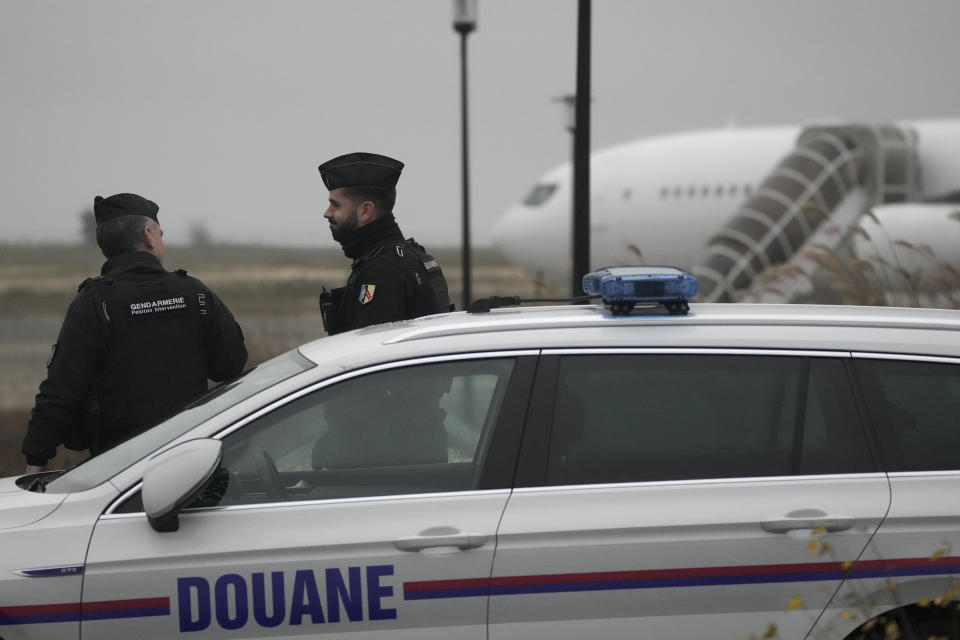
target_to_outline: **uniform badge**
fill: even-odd
[[[366,304],[372,301],[374,296],[376,285],[370,284],[363,284],[360,289],[360,293],[359,300],[360,304]]]

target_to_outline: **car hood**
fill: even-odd
[[[17,486],[15,477],[0,479],[0,530],[24,526],[40,520],[54,511],[63,501],[67,494],[47,494],[28,491]]]

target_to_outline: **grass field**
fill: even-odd
[[[323,285],[329,288],[342,285],[349,271],[349,260],[338,250],[319,251],[312,249],[219,245],[204,247],[168,246],[165,264],[168,269],[183,268],[209,285],[231,308],[244,330],[252,365],[324,334],[316,299]],[[21,473],[23,462],[19,449],[37,389],[44,376],[50,345],[55,342],[62,316],[84,278],[98,274],[103,259],[97,247],[70,245],[0,245],[0,477]],[[538,283],[533,275],[520,268],[508,265],[493,250],[473,250],[473,298],[495,295],[547,296],[559,294]],[[459,250],[431,250],[445,268],[452,302],[461,307],[462,285]],[[68,451],[53,463],[66,466],[77,460],[79,455]]]

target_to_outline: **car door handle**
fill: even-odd
[[[856,519],[844,517],[831,516],[818,509],[801,509],[788,513],[784,518],[761,522],[762,530],[772,533],[787,533],[791,531],[810,529],[809,530],[822,529],[829,533],[837,532],[853,528]]]
[[[488,535],[462,532],[454,527],[431,527],[412,537],[395,540],[394,544],[399,550],[415,552],[435,548],[455,548],[462,550],[479,547],[487,542]]]

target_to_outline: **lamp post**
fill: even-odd
[[[461,127],[462,149],[462,268],[463,290],[463,309],[467,309],[472,300],[471,285],[470,225],[469,218],[469,175],[468,130],[467,65],[467,36],[476,29],[477,17],[477,0],[453,0],[453,28],[461,37],[460,57],[461,65]]]
[[[572,250],[573,264],[572,295],[577,296],[581,290],[581,279],[589,271],[590,257],[590,123],[591,77],[590,71],[591,57],[591,0],[578,0],[577,57],[573,166],[573,193]]]
[[[590,109],[592,100],[590,71],[591,29],[591,0],[578,0],[577,58],[576,93],[555,97],[553,101],[565,104],[566,127],[573,137],[572,163],[571,239],[572,275],[571,296],[576,297],[580,295],[582,278],[589,270],[590,254]]]

